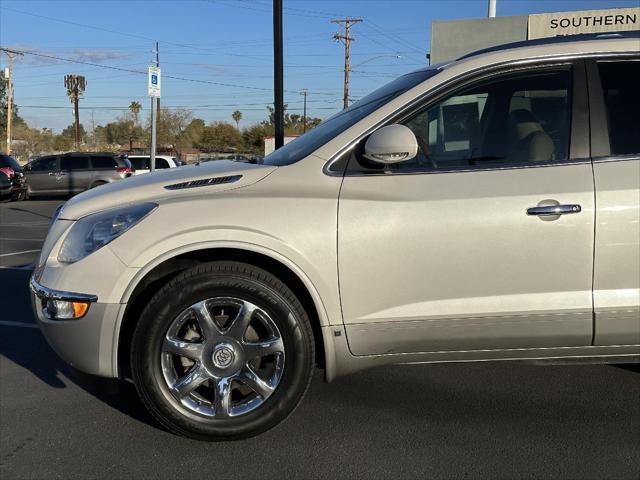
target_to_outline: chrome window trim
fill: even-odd
[[[575,159],[564,161],[559,161],[541,162],[537,164],[506,164],[502,166],[467,168],[463,169],[437,170],[430,171],[422,169],[416,169],[400,171],[384,171],[367,173],[355,172],[345,172],[344,177],[361,177],[378,176],[401,175],[430,175],[435,174],[458,173],[480,172],[493,171],[513,170],[535,168],[566,166],[587,164],[591,164],[591,159],[587,158]]]
[[[640,153],[635,153],[631,154],[627,154],[621,155],[609,156],[593,157],[593,163],[603,163],[614,162],[631,161],[635,160],[640,162]]]
[[[427,91],[386,116],[355,139],[350,141],[338,150],[323,166],[323,173],[328,176],[361,176],[378,175],[373,173],[346,172],[346,166],[344,171],[330,171],[331,166],[340,160],[342,156],[356,146],[362,139],[384,125],[395,117],[399,117],[414,109],[419,104],[429,97],[433,96],[433,102],[437,101],[451,89],[475,81],[490,77],[494,75],[529,69],[541,64],[550,68],[570,63],[576,60],[597,59],[615,57],[619,58],[630,57],[637,57],[637,52],[631,51],[621,51],[619,52],[604,52],[588,54],[581,53],[563,54],[531,58],[522,60],[510,60],[476,68],[468,71],[461,75],[451,78]],[[542,165],[529,165],[477,168],[465,170],[440,170],[436,171],[416,170],[409,174],[424,174],[498,170],[521,168],[537,168],[543,166],[554,166],[590,162],[591,160],[574,159],[555,163],[546,163]],[[403,174],[400,172],[389,172],[385,175],[395,174]]]
[[[92,303],[97,302],[98,298],[97,295],[70,292],[54,290],[44,286],[37,282],[33,275],[30,280],[30,289],[36,296],[42,299],[63,300],[61,301],[77,302]]]

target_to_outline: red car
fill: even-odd
[[[0,154],[0,172],[6,176],[11,183],[10,194],[9,194],[12,200],[24,200],[27,196],[27,185],[23,170],[19,163],[11,156],[4,154]]]

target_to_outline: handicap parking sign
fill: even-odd
[[[154,97],[160,97],[161,87],[161,77],[160,68],[155,66],[149,66],[148,73],[148,92],[149,96]]]

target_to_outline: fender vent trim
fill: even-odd
[[[202,187],[229,183],[233,183],[239,180],[243,175],[235,175],[233,176],[215,177],[206,179],[194,180],[186,182],[173,184],[169,185],[165,185],[164,188],[168,190],[177,190],[191,188]]]

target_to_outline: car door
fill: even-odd
[[[596,220],[594,280],[595,345],[630,345],[640,344],[640,92],[638,82],[640,75],[640,56],[633,58],[602,58],[588,62],[592,133],[592,149],[596,194]]]
[[[60,177],[58,157],[52,156],[38,158],[29,163],[25,169],[25,175],[27,179],[28,188],[31,193],[40,193],[49,194],[56,193]]]
[[[65,178],[62,183],[65,193],[76,194],[89,188],[94,173],[89,168],[89,157],[85,155],[64,155],[60,161],[60,169]]]
[[[592,345],[592,281],[594,234],[594,188],[586,138],[588,131],[584,67],[580,62],[546,65],[499,72],[458,87],[393,121],[407,125],[416,133],[421,152],[413,159],[382,168],[361,156],[362,142],[352,151],[340,194],[338,221],[339,278],[343,316],[350,348],[355,355],[419,352],[581,346]],[[557,207],[566,214],[549,216]]]

